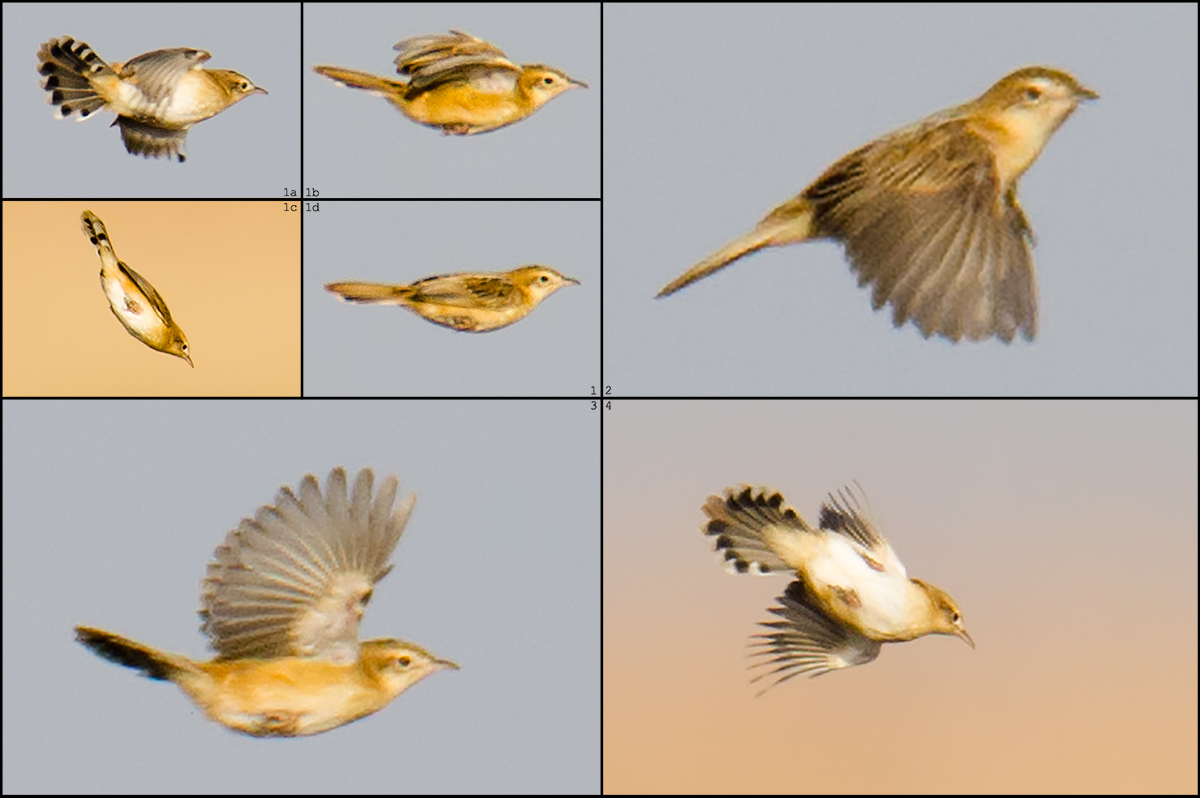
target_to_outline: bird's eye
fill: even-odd
[[[553,85],[554,81],[555,83],[554,78],[550,76],[543,77],[544,84],[549,85]]]
[[[408,667],[411,663],[411,657],[407,656],[402,656],[397,658],[397,662],[404,667]]]
[[[541,275],[539,278],[539,281],[544,284],[549,282],[549,278],[545,275]]]
[[[1026,88],[1024,94],[1026,100],[1032,102],[1037,101],[1043,95],[1040,89],[1031,86]]]

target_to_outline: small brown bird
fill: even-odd
[[[502,328],[522,319],[550,294],[568,285],[579,285],[579,280],[565,276],[547,266],[527,265],[507,272],[487,273],[461,273],[429,277],[408,285],[396,285],[355,282],[338,282],[327,284],[326,289],[351,302],[401,305],[434,323],[461,331],[484,332]]]
[[[86,209],[81,215],[82,229],[96,249],[101,261],[100,281],[112,312],[131,335],[151,348],[184,359],[194,368],[190,355],[186,336],[173,319],[164,299],[145,278],[117,258],[103,222],[94,214]]]
[[[804,672],[816,677],[833,670],[865,664],[877,658],[883,643],[909,641],[928,634],[954,635],[975,648],[956,603],[945,591],[923,581],[909,578],[902,563],[849,488],[829,497],[821,507],[818,528],[812,528],[774,490],[744,486],[726,489],[724,496],[710,496],[702,509],[710,520],[702,526],[731,572],[763,574],[788,571],[796,576],[771,612],[784,620],[760,624],[774,631],[756,636],[755,655],[771,658],[751,667],[775,666],[752,680],[778,676],[772,687]]]
[[[526,118],[559,94],[574,88],[587,88],[587,84],[572,78],[559,69],[541,64],[516,65],[495,45],[459,31],[451,31],[449,35],[426,35],[407,39],[395,44],[397,72],[409,79],[404,82],[336,66],[314,66],[315,71],[349,87],[367,90],[387,99],[409,118],[418,123],[440,129],[444,135],[469,135],[498,129]]]
[[[113,124],[120,127],[127,152],[149,158],[166,157],[186,161],[183,149],[188,130],[194,125],[215,115],[248,96],[268,92],[239,73],[228,70],[204,69],[201,65],[212,57],[208,52],[191,48],[176,48],[151,51],[123,63],[106,64],[87,44],[62,36],[43,43],[38,54],[42,86],[48,93],[47,101],[57,107],[57,118],[65,118],[77,113],[80,121],[104,107],[118,114]]]
[[[305,476],[295,493],[282,487],[273,506],[264,506],[234,529],[216,550],[202,587],[202,627],[218,657],[206,663],[160,651],[101,629],[76,626],[76,639],[102,658],[140,671],[149,678],[174,682],[211,719],[241,733],[260,737],[305,736],[327,731],[379,711],[408,688],[433,673],[459,665],[438,658],[416,644],[393,639],[358,640],[359,624],[375,584],[391,570],[389,560],[416,500],[410,494],[393,509],[398,487],[397,477],[389,476],[372,498],[373,474],[369,468],[359,472],[350,496],[343,468],[335,468],[329,476],[324,497],[314,475]]]
[[[1028,341],[1037,333],[1036,280],[1031,252],[1032,230],[1017,199],[1017,180],[1032,165],[1052,135],[1082,101],[1099,97],[1067,73],[1044,67],[1028,67],[1007,75],[976,100],[938,113],[866,145],[839,160],[801,194],[774,209],[752,231],[722,248],[664,287],[657,296],[665,297],[759,249],[819,239],[841,240],[861,286],[872,285],[874,309],[891,302],[896,328],[911,319],[924,336],[940,335],[953,341],[997,337],[1008,343],[1019,330]]]

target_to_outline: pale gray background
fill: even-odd
[[[605,383],[623,395],[1066,394],[1196,395],[1197,387],[1197,12],[1196,5],[898,4],[697,5],[681,15],[679,7],[608,4],[605,8],[605,65],[609,88],[605,114]],[[712,251],[749,230],[773,207],[798,193],[836,159],[880,135],[978,95],[1007,73],[1027,64],[1058,65],[1101,94],[1099,101],[1082,106],[1058,133],[1020,184],[1020,197],[1039,241],[1034,253],[1040,284],[1040,329],[1035,342],[959,344],[923,339],[912,326],[895,331],[889,312],[874,312],[835,243],[813,243],[761,252],[662,301],[653,299],[658,289]]]
[[[599,414],[587,402],[175,401],[13,402],[3,402],[3,585],[4,793],[333,793],[596,792],[600,786]],[[176,688],[103,661],[73,641],[73,625],[92,624],[164,649],[202,658],[207,652],[195,612],[205,565],[230,528],[310,472],[324,479],[335,465],[399,474],[402,492],[420,496],[395,555],[395,569],[380,583],[364,620],[364,636],[408,638],[463,666],[428,678],[375,715],[314,738],[260,740],[233,733],[205,719]]]
[[[383,202],[325,201],[318,212],[306,212],[304,230],[304,384],[305,396],[589,396],[600,379],[600,202],[542,201]],[[436,325],[399,306],[349,304],[324,289],[325,283],[347,280],[404,284],[433,275],[469,271],[502,271],[537,262],[582,281],[550,295],[524,319],[508,327],[484,333],[461,332]]]
[[[305,109],[305,186],[316,188],[326,197],[523,197],[598,198],[600,194],[600,110],[601,106],[600,3],[505,4],[501,3],[351,4],[305,4],[304,73]],[[393,45],[405,37],[448,32],[455,28],[498,45],[514,63],[544,63],[558,68],[590,86],[560,95],[527,119],[508,128],[471,136],[446,136],[408,120],[384,98],[340,85],[311,70],[317,64],[341,66],[396,78]]]
[[[5,197],[282,197],[284,188],[300,189],[300,4],[217,4],[197,3],[133,4],[5,3],[3,7],[3,193]],[[254,95],[191,129],[185,148],[187,163],[133,156],[125,151],[118,128],[109,128],[116,115],[104,110],[83,121],[55,119],[37,71],[37,52],[43,41],[69,35],[90,45],[107,62],[122,62],[152,50],[191,46],[213,54],[205,68],[233,69],[269,91],[269,95]]]

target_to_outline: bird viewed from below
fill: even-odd
[[[358,282],[337,282],[326,284],[326,289],[349,302],[365,304],[393,304],[403,306],[434,323],[460,331],[485,332],[508,326],[523,318],[548,296],[563,287],[580,284],[578,280],[565,276],[548,266],[528,265],[506,272],[484,273],[460,273],[428,277],[408,285],[398,285]]]
[[[112,313],[131,335],[151,348],[183,359],[194,368],[186,336],[173,319],[164,299],[145,278],[117,258],[103,222],[92,212],[85,210],[81,216],[82,230],[96,249],[101,262],[100,281]]]
[[[411,494],[394,506],[399,485],[397,477],[388,476],[373,497],[373,471],[361,469],[349,494],[345,470],[335,467],[327,480],[324,496],[314,475],[305,476],[296,491],[283,487],[274,502],[243,521],[216,550],[202,585],[201,627],[217,656],[206,663],[160,651],[115,634],[90,627],[76,626],[76,639],[102,658],[140,671],[151,679],[172,681],[211,719],[237,732],[259,737],[292,737],[321,733],[372,714],[432,673],[459,665],[437,657],[416,644],[389,638],[359,641],[359,625],[375,584],[393,568],[389,561],[416,501]]]
[[[772,210],[753,230],[710,255],[664,287],[657,296],[666,297],[760,249],[820,239],[840,240],[861,287],[870,285],[875,310],[890,302],[896,328],[911,320],[925,337],[937,335],[952,341],[997,338],[1009,343],[1018,332],[1029,341],[1037,331],[1037,287],[1031,251],[1032,229],[1017,199],[1017,184],[1053,134],[1081,102],[1099,97],[1065,72],[1045,67],[1025,67],[1003,78],[980,97],[882,137],[841,158],[803,192]]]
[[[184,144],[190,128],[253,94],[268,94],[245,76],[231,70],[202,68],[212,55],[206,51],[192,48],[173,48],[148,52],[123,63],[106,63],[87,45],[67,36],[43,42],[38,55],[42,86],[48,93],[47,101],[57,107],[57,119],[77,114],[80,122],[104,107],[118,115],[113,125],[119,126],[127,152],[149,158],[165,157],[185,162]]]
[[[796,577],[777,599],[779,606],[769,610],[783,620],[760,623],[771,632],[755,635],[754,655],[766,658],[753,666],[771,668],[751,680],[776,679],[759,693],[801,674],[821,675],[830,671],[868,663],[878,656],[882,643],[909,641],[928,634],[954,635],[975,648],[956,603],[946,592],[926,582],[908,577],[906,570],[849,487],[829,497],[820,510],[818,526],[814,529],[771,488],[729,487],[722,496],[710,496],[702,510],[711,519],[702,526],[731,572],[763,574],[786,571]]]
[[[449,35],[436,34],[407,38],[393,46],[399,53],[395,60],[398,74],[408,79],[400,81],[338,66],[317,65],[315,71],[344,85],[369,91],[385,98],[414,122],[441,130],[444,135],[470,135],[499,129],[528,117],[559,94],[574,88],[587,88],[587,84],[554,67],[541,64],[519,65],[513,62],[495,45],[460,31],[451,31]]]

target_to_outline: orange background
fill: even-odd
[[[604,421],[603,692],[604,789],[610,793],[1195,792],[1197,769],[1197,412],[1195,402],[613,401]],[[875,662],[813,678],[797,677],[755,698],[746,646],[789,578],[726,574],[700,528],[704,498],[738,482],[773,486],[812,523],[825,493],[855,478],[865,488],[875,519],[911,575],[934,583],[954,597],[978,648],[944,635],[884,646]]]
[[[5,396],[142,396],[298,396],[300,392],[300,213],[283,211],[284,202],[157,202],[80,200],[65,202],[3,202],[3,391]],[[99,284],[100,260],[80,225],[80,213],[87,208],[103,220],[119,259],[145,277],[165,299],[175,321],[186,334],[195,369],[181,359],[152,350],[129,335],[113,315]]]

